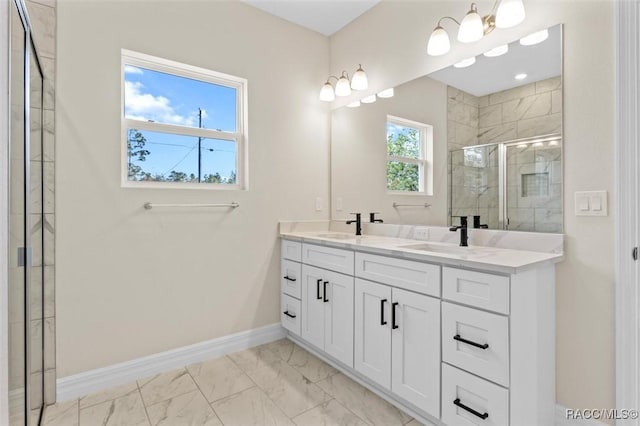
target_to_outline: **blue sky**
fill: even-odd
[[[202,109],[202,128],[236,132],[236,93],[235,89],[127,65],[125,69],[125,114],[127,118],[193,127],[198,127],[198,113]],[[165,134],[156,132],[142,131],[147,141],[145,147],[150,153],[144,162],[135,162],[145,170],[154,174],[168,174],[173,170],[197,175],[198,137]],[[235,144],[228,141],[203,139],[201,144],[202,148],[202,175],[219,173],[223,177],[228,177],[231,171],[236,169]]]

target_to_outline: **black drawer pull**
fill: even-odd
[[[294,282],[296,281],[296,278],[292,278],[288,276],[287,276],[282,277],[286,280]]]
[[[489,417],[489,415],[487,412],[483,413],[479,413],[479,412],[461,403],[459,398],[458,398],[453,401],[453,404],[463,409],[480,418],[484,420],[485,419]]]
[[[291,318],[296,318],[296,315],[292,314],[287,311],[286,311],[282,313]]]
[[[323,299],[322,298],[320,294],[320,284],[322,283],[322,279],[317,279],[317,295],[316,299],[319,300]]]
[[[458,334],[453,337],[453,339],[472,346],[485,350],[489,348],[489,344],[486,343],[482,344],[477,343],[463,338]]]
[[[327,286],[329,283],[329,281],[324,281],[323,292],[323,301],[324,303],[329,302],[329,299],[327,297]]]
[[[399,304],[399,302],[393,302],[392,305],[392,329],[396,329],[400,327],[396,324],[396,308]]]
[[[381,302],[381,310],[380,325],[386,325],[387,323],[387,322],[384,318],[384,305],[386,301],[387,303],[387,299],[383,299],[379,302]]]

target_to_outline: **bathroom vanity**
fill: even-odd
[[[290,338],[419,420],[448,425],[553,425],[555,409],[555,263],[562,261],[562,253],[539,252],[475,246],[467,247],[430,241],[370,235],[360,237],[337,232],[282,232],[281,269],[282,324]]]

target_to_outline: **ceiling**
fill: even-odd
[[[482,96],[560,75],[562,70],[561,31],[560,25],[549,28],[549,38],[543,42],[532,46],[521,46],[518,40],[509,44],[509,51],[502,56],[490,58],[480,55],[476,57],[476,63],[466,68],[456,68],[452,66],[430,74],[429,77],[477,96]],[[515,74],[526,73],[528,78],[519,81],[514,79]]]
[[[325,35],[330,36],[377,4],[381,0],[241,0],[248,4],[271,14]]]

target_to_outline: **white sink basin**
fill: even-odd
[[[399,248],[406,249],[439,253],[458,255],[487,255],[492,254],[492,251],[485,248],[464,247],[448,244],[420,243],[421,244],[400,245]]]

